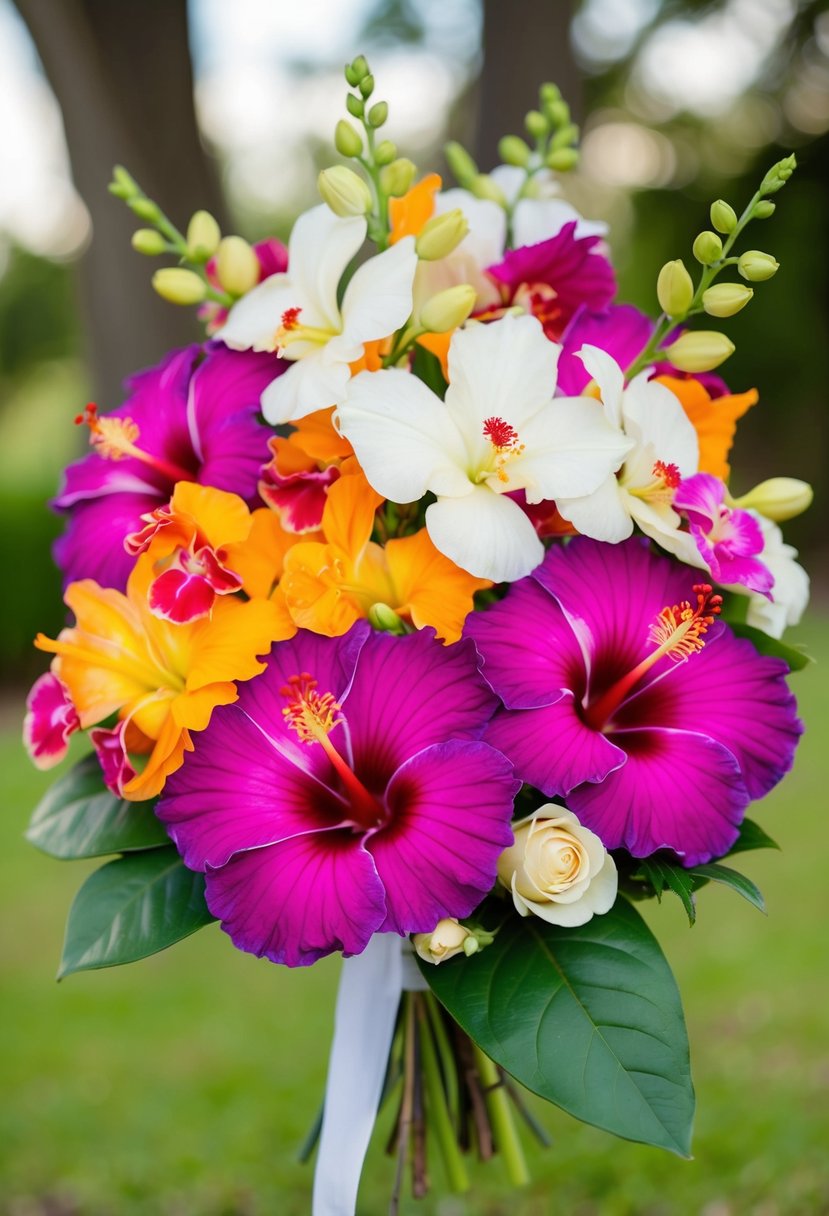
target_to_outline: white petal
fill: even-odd
[[[343,336],[353,342],[362,343],[387,336],[403,325],[411,314],[413,282],[417,263],[413,237],[406,237],[388,249],[364,263],[355,273],[346,290],[342,305],[343,325]]]
[[[296,291],[287,274],[279,273],[271,276],[255,287],[233,305],[224,326],[214,336],[233,349],[239,350],[274,351],[276,346],[274,338],[284,312],[295,304]]]
[[[579,533],[594,539],[610,543],[617,543],[629,537],[633,531],[632,519],[625,506],[625,497],[614,474],[610,474],[591,495],[574,498],[556,498],[556,505],[561,515],[575,527]]]
[[[544,550],[528,517],[512,499],[499,494],[480,484],[464,498],[440,498],[428,508],[425,516],[427,529],[435,547],[462,568],[477,577],[512,582],[529,574],[543,560]]]
[[[488,175],[502,190],[509,204],[515,203],[521,190],[527,182],[527,176],[524,169],[516,166],[501,164],[492,169]]]
[[[469,224],[469,232],[456,251],[472,259],[479,268],[483,269],[500,261],[503,255],[506,240],[507,224],[506,214],[502,207],[490,200],[478,199],[469,192],[461,189],[453,189],[437,194],[435,200],[435,214],[441,214],[458,208],[462,210]]]
[[[554,400],[525,424],[519,435],[526,451],[505,466],[509,479],[509,488],[525,488],[528,503],[536,503],[546,499],[577,498],[596,491],[608,475],[619,468],[632,445],[630,440],[608,421],[601,404],[591,398],[559,398]]]
[[[491,454],[491,446],[483,433],[483,421],[491,416],[501,418],[516,429],[520,442],[524,442],[523,429],[530,418],[550,403],[555,387],[557,363],[561,348],[548,341],[538,320],[534,317],[509,315],[491,324],[472,324],[454,334],[450,345],[448,359],[450,385],[446,395],[446,405],[465,441],[473,465],[480,465]]]
[[[624,373],[616,361],[606,352],[592,345],[584,345],[577,354],[592,378],[598,386],[608,419],[616,426],[621,427],[623,420]]]
[[[350,374],[349,366],[345,363],[333,364],[327,363],[324,358],[324,348],[318,348],[305,358],[291,364],[285,372],[270,383],[263,392],[261,399],[262,412],[267,421],[274,425],[295,421],[314,411],[330,407],[342,399]]]
[[[337,303],[338,289],[343,273],[366,239],[366,220],[361,217],[338,218],[324,203],[302,214],[295,223],[289,242],[289,274],[297,295],[292,306],[303,308],[300,323],[340,331],[341,325],[340,311]]]
[[[419,499],[429,490],[437,494],[468,495],[474,489],[465,469],[465,455],[461,439],[441,400],[410,373],[395,369],[374,372],[363,372],[350,381],[337,415],[339,430],[351,443],[368,480],[377,492],[394,502],[407,503]]]
[[[697,433],[676,396],[665,385],[647,380],[646,375],[635,378],[624,394],[623,405],[625,431],[636,442],[636,447],[626,461],[623,480],[626,484],[637,486],[649,484],[653,479],[653,465],[656,460],[675,464],[684,478],[698,471],[699,447]]]
[[[593,235],[605,236],[608,230],[607,223],[584,220],[573,207],[561,199],[535,199],[529,198],[520,200],[515,207],[512,220],[513,246],[517,248],[550,239],[559,233],[565,224],[576,221],[575,237],[580,238]]]
[[[702,569],[708,568],[691,534],[680,530],[681,518],[668,503],[650,502],[625,493],[631,515],[643,533],[652,539],[663,548],[687,564]]]

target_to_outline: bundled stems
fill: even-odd
[[[510,1107],[508,1094],[497,1066],[477,1046],[472,1045],[479,1074],[484,1087],[486,1100],[497,1150],[502,1154],[509,1180],[515,1186],[524,1186],[531,1180]]]

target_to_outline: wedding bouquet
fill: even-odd
[[[697,281],[679,258],[659,271],[657,320],[619,302],[603,224],[585,220],[562,197],[557,178],[576,164],[578,131],[557,88],[545,84],[521,136],[501,140],[502,165],[485,175],[458,144],[446,148],[457,188],[418,171],[381,133],[388,116],[362,55],[346,67],[348,113],[334,135],[343,163],[319,174],[320,203],[297,218],[287,248],[274,239],[252,246],[198,211],[182,234],[121,167],[111,187],[145,225],[133,237],[138,252],[176,257],[152,281],[168,301],[198,306],[210,338],[131,378],[123,405],[80,413],[92,450],[68,468],[54,507],[67,521],[55,550],[71,618],[58,637],[35,640],[53,662],[30,692],[24,739],[40,768],[61,761],[75,732],[86,732],[92,749],[56,782],[34,814],[28,839],[60,859],[116,855],[86,880],[70,911],[60,975],[138,960],[217,920],[237,948],[291,967],[345,955],[315,1177],[316,1216],[353,1212],[363,1158],[380,1101],[397,1103],[395,1210],[406,1165],[421,1196],[434,1145],[455,1191],[469,1186],[464,1151],[499,1152],[516,1185],[527,1177],[515,1115],[544,1137],[518,1085],[615,1134],[687,1155],[694,1103],[682,1009],[669,966],[634,902],[674,892],[694,922],[697,890],[719,881],[762,908],[762,895],[729,859],[774,842],[745,812],[789,770],[802,728],[786,676],[806,660],[780,636],[801,618],[809,583],[777,526],[809,505],[809,486],[780,476],[737,495],[728,464],[737,421],[758,401],[755,389],[733,393],[715,372],[734,348],[726,335],[691,323],[736,314],[778,267],[771,254],[738,248],[748,223],[770,218],[795,157],[776,163],[740,215],[721,199],[693,244]]]

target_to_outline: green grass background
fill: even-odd
[[[296,1150],[317,1110],[325,1075],[338,963],[329,959],[308,970],[288,971],[238,953],[215,925],[152,959],[118,970],[81,974],[54,984],[66,910],[89,865],[54,861],[37,853],[21,839],[29,811],[50,778],[30,770],[19,746],[15,707],[8,705],[0,745],[0,769],[6,789],[0,821],[0,951],[3,1027],[0,1037],[0,1212],[13,1216],[294,1216],[310,1211],[311,1168],[295,1163]],[[793,678],[808,728],[794,772],[753,814],[784,848],[741,858],[742,866],[768,897],[768,920],[730,892],[709,887],[699,894],[699,923],[690,931],[673,896],[644,909],[678,975],[685,1002],[699,1103],[693,1162],[616,1140],[539,1103],[555,1144],[546,1151],[527,1144],[534,1182],[520,1193],[509,1189],[498,1161],[472,1167],[473,1191],[462,1198],[445,1195],[439,1161],[430,1161],[434,1190],[425,1202],[404,1199],[402,1212],[434,1216],[813,1216],[829,1212],[829,1037],[827,757],[829,629],[816,621],[798,634],[822,663]],[[381,1152],[386,1116],[369,1152],[358,1209],[362,1216],[385,1213],[393,1166]]]

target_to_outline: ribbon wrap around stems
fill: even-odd
[[[354,1216],[362,1167],[379,1106],[402,991],[423,990],[427,987],[414,961],[408,939],[389,933],[373,935],[362,954],[344,960],[336,1004],[335,1025],[326,1084],[324,1112],[313,1189],[312,1216]]]

